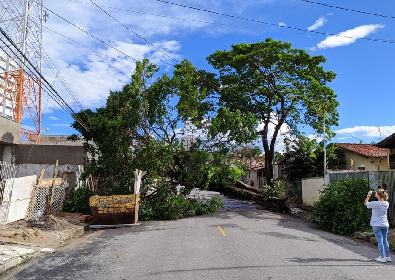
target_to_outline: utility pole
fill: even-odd
[[[322,139],[323,137],[324,147],[324,178],[326,174],[326,146],[325,139],[326,141],[325,134],[326,134],[325,131],[325,124],[326,114],[324,110],[324,115],[323,130],[324,128],[322,135],[323,135]]]
[[[3,36],[1,34],[0,49],[0,115],[13,120],[27,125],[35,128],[32,131],[22,128],[21,135],[21,143],[34,143],[40,135],[41,129],[41,78],[33,73],[33,67],[41,73],[42,67],[42,30],[44,17],[43,10],[43,0],[0,0],[0,28],[11,39],[15,46]],[[27,115],[31,118],[23,118],[25,110],[30,111]]]

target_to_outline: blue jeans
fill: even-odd
[[[387,240],[388,228],[389,227],[381,226],[372,226],[372,228],[378,243],[378,247],[380,252],[380,256],[383,257],[389,257],[390,255],[389,244]]]

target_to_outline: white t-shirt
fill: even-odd
[[[386,201],[382,202],[378,201],[372,201],[366,203],[367,208],[371,208],[372,210],[372,214],[370,222],[370,226],[384,226],[389,227],[389,224],[387,218],[387,210],[389,207],[389,203]]]

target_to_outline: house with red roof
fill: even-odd
[[[386,170],[388,169],[387,160],[387,149],[376,146],[372,144],[363,144],[341,143],[336,143],[335,145],[343,150],[346,164],[345,169],[352,170],[362,170],[371,171]]]
[[[265,180],[265,164],[262,162],[254,162],[250,167],[247,176],[247,184],[258,188],[262,185],[266,183]]]
[[[395,169],[395,133],[394,133],[389,136],[381,141],[377,144],[375,145],[378,147],[387,149],[388,156],[387,161],[387,165],[388,169]]]

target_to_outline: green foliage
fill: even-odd
[[[331,71],[325,71],[322,65],[327,60],[322,56],[311,56],[305,50],[293,49],[290,43],[273,40],[269,38],[262,42],[248,44],[244,43],[232,45],[230,50],[218,51],[211,55],[207,59],[209,63],[220,74],[217,76],[202,72],[192,78],[191,73],[194,68],[187,61],[177,65],[175,75],[182,84],[185,91],[179,90],[180,99],[185,100],[184,104],[193,104],[185,107],[191,109],[180,112],[184,115],[191,118],[191,112],[195,113],[192,120],[194,124],[201,125],[202,120],[210,119],[209,135],[214,139],[218,139],[220,135],[226,135],[226,142],[244,143],[250,142],[258,137],[262,140],[265,155],[266,179],[271,182],[273,171],[274,145],[277,140],[280,128],[285,123],[296,133],[300,125],[306,125],[321,133],[323,119],[326,119],[327,135],[332,135],[330,127],[337,124],[338,118],[336,95],[332,89],[328,87],[327,83],[332,82],[337,75]],[[271,124],[275,124],[273,129],[269,129]]]
[[[132,76],[132,82],[124,86],[121,91],[111,92],[104,107],[96,109],[96,111],[86,110],[79,112],[76,116],[89,126],[89,131],[85,130],[77,120],[72,126],[81,133],[85,141],[84,146],[86,152],[90,154],[91,161],[84,171],[83,178],[86,178],[89,174],[98,179],[98,192],[106,194],[125,191],[133,187],[135,169],[146,170],[149,177],[174,177],[176,164],[174,154],[181,150],[181,146],[175,132],[179,124],[180,118],[171,102],[174,95],[170,78],[166,75],[155,77],[159,69],[149,62],[146,58],[141,61],[136,62],[136,69]]]
[[[220,190],[227,187],[232,186],[234,186],[236,182],[237,179],[238,181],[243,173],[241,169],[235,166],[231,167],[225,164],[223,164],[213,168],[213,172],[211,176],[211,179],[209,184],[209,188],[213,190]]]
[[[66,212],[79,213],[89,215],[91,214],[91,212],[89,204],[89,199],[92,195],[93,196],[97,194],[87,188],[81,187],[76,190],[72,192],[68,198],[64,201],[62,211]]]
[[[345,159],[344,150],[340,148],[333,143],[332,143],[327,146],[326,152],[327,154],[327,167],[328,169],[337,170],[343,170],[346,164]]]
[[[280,180],[272,180],[272,184],[268,184],[263,186],[262,190],[261,195],[264,199],[277,199],[284,198],[286,189],[284,182]]]
[[[289,181],[299,180],[303,178],[322,177],[324,168],[324,157],[323,144],[322,142],[318,143],[315,139],[310,139],[304,136],[300,135],[292,141],[286,140],[288,152],[285,156],[284,161],[284,171]],[[345,161],[344,160],[344,153],[335,144],[330,144],[326,146],[327,166],[328,169],[343,169]]]
[[[315,139],[310,139],[306,137],[300,135],[294,140],[287,142],[287,148],[291,151],[285,156],[284,167],[284,171],[289,181],[299,180],[303,178],[307,178],[323,176],[323,160],[319,156],[322,151],[322,145],[318,143]]]
[[[358,230],[364,230],[368,227],[370,218],[370,212],[364,204],[367,192],[370,190],[367,181],[357,178],[336,182],[325,187],[322,191],[318,202],[314,204],[312,220],[320,227],[331,231],[337,234],[346,235],[351,235]]]
[[[251,164],[251,160],[259,156],[262,152],[260,148],[256,146],[255,146],[246,145],[239,148],[236,148],[233,152],[233,154],[234,158],[233,163],[245,172],[249,170]]]
[[[180,165],[181,163],[179,182],[185,188],[183,193],[188,194],[193,188],[207,189],[212,176],[212,172],[213,154],[194,148],[189,151],[182,153],[180,159]]]
[[[223,202],[218,196],[206,201],[200,201],[186,198],[184,195],[174,193],[166,182],[159,187],[158,187],[155,193],[147,197],[142,199],[139,214],[140,220],[175,220],[194,215],[213,214],[220,208],[223,206]]]

